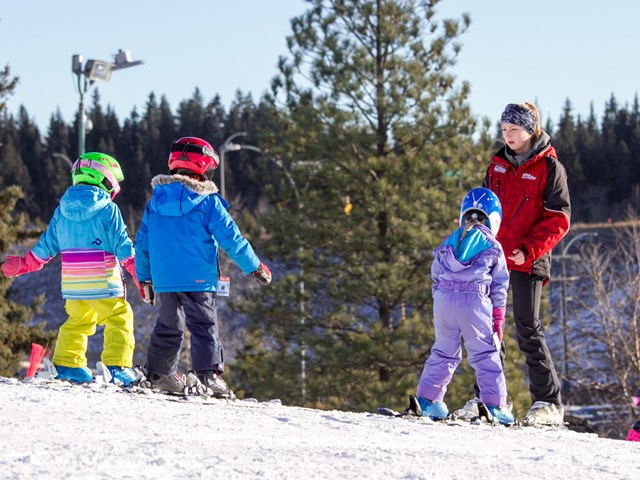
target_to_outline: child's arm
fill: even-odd
[[[146,206],[140,226],[135,238],[135,249],[136,253],[135,258],[135,267],[138,279],[141,282],[152,282],[148,249],[148,206]]]
[[[2,271],[6,277],[15,277],[23,274],[41,270],[43,267],[50,259],[42,259],[36,256],[33,251],[29,251],[24,257],[16,256],[7,256],[5,263],[1,266]]]
[[[261,263],[247,239],[243,237],[237,225],[233,219],[223,207],[217,199],[208,219],[209,223],[208,227],[210,232],[215,238],[221,247],[244,273],[249,274],[253,274],[260,269]]]
[[[506,306],[509,281],[509,272],[506,265],[506,260],[502,249],[498,245],[497,249],[498,251],[497,260],[492,269],[491,275],[492,279],[491,286],[490,295],[493,305],[492,315],[493,321],[493,327],[501,344],[503,337],[503,330],[505,319]]]
[[[107,215],[103,221],[109,240],[109,246],[105,249],[115,255],[121,264],[128,259],[134,256],[134,252],[133,243],[129,237],[127,232],[127,228],[121,213],[117,205],[110,203],[111,207],[106,214]]]
[[[59,251],[59,247],[57,239],[57,218],[58,210],[56,210],[47,228],[43,233],[34,248],[23,257],[17,256],[7,256],[4,263],[1,268],[5,276],[10,277],[15,277],[23,274],[41,270],[43,266],[51,260]]]

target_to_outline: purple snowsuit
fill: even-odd
[[[417,389],[417,395],[433,401],[442,401],[454,372],[462,358],[460,336],[464,339],[469,362],[474,369],[480,390],[480,400],[488,406],[505,406],[507,396],[506,383],[498,349],[493,340],[493,309],[506,305],[509,277],[503,249],[486,226],[477,223],[458,245],[463,229],[459,228],[435,250],[432,268],[435,338],[430,355],[425,364]]]

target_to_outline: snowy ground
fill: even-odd
[[[398,419],[363,413],[315,410],[283,406],[280,402],[218,401],[203,404],[197,399],[190,402],[168,401],[164,395],[129,394],[112,385],[74,386],[64,383],[45,384],[40,381],[0,378],[0,478],[5,479],[204,479],[219,478],[224,480],[241,479],[483,479],[640,479],[640,443],[598,438],[593,434],[536,429],[511,429],[487,426],[456,426]]]

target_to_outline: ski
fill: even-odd
[[[432,419],[426,416],[422,416],[422,409],[417,399],[414,395],[409,395],[409,405],[403,412],[399,412],[387,407],[380,407],[375,411],[379,415],[410,420],[419,420],[426,423],[438,423],[453,426],[476,425],[485,425],[495,427],[503,427],[513,429],[522,427],[517,420],[514,425],[504,425],[494,420],[490,412],[482,402],[478,402],[478,415],[473,415],[469,412],[463,409],[457,410],[451,414],[445,419],[437,420]]]

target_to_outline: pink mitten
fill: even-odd
[[[492,313],[494,330],[496,333],[501,344],[503,340],[503,328],[505,320],[505,315],[506,307],[500,307],[494,308]]]
[[[15,277],[23,274],[41,270],[44,265],[50,260],[50,258],[45,260],[39,258],[30,251],[24,257],[16,256],[7,256],[4,263],[1,268],[6,277]]]

